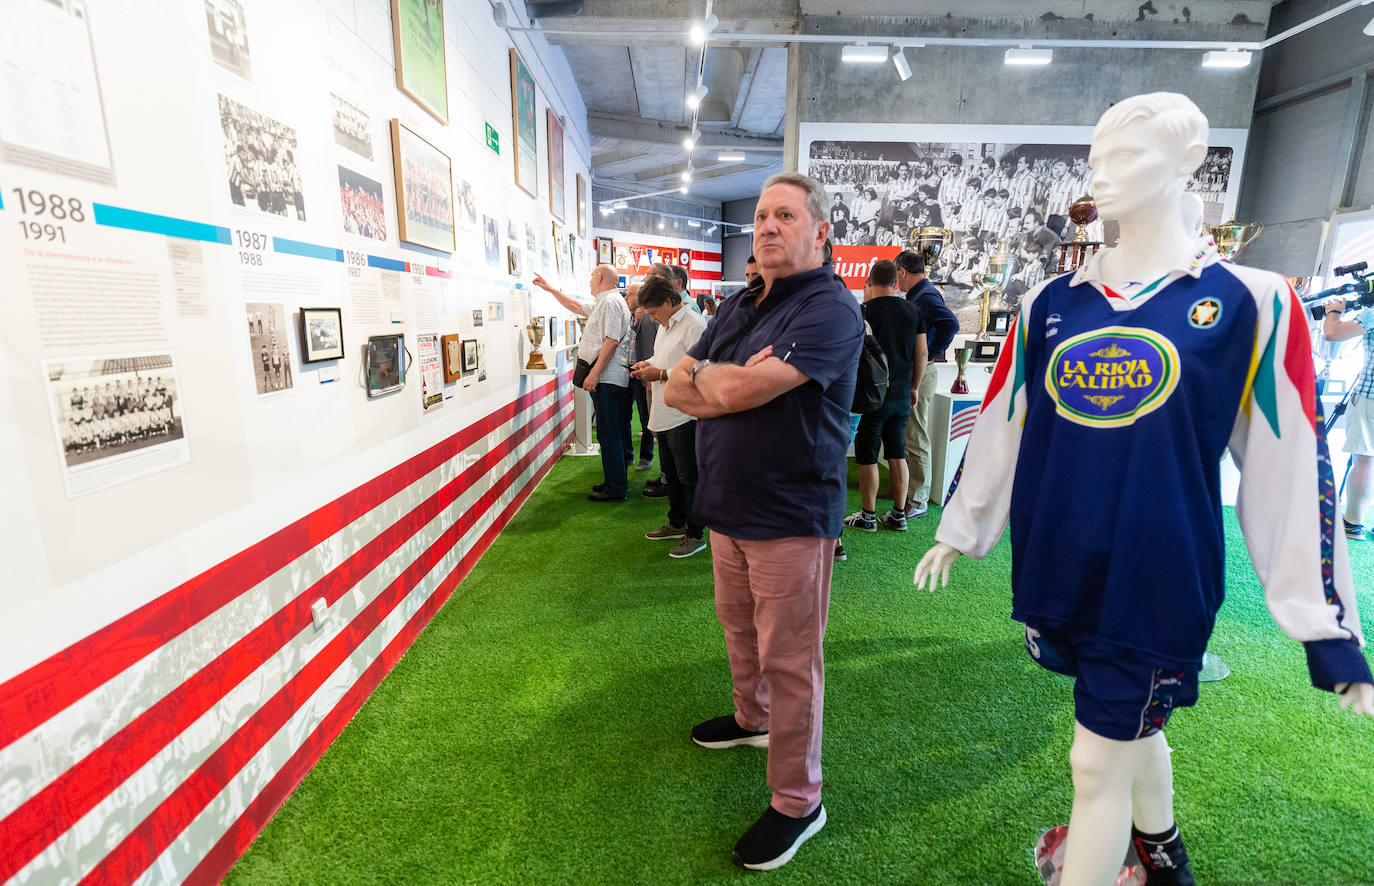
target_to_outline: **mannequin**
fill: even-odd
[[[1363,646],[1343,534],[1334,530],[1334,486],[1314,390],[1306,318],[1283,277],[1222,262],[1211,239],[1194,237],[1199,207],[1184,186],[1206,154],[1206,117],[1182,94],[1156,93],[1126,99],[1105,112],[1095,128],[1089,157],[1098,212],[1121,226],[1118,246],[1098,252],[1084,268],[1036,286],[1023,299],[931,547],[914,571],[916,586],[947,586],[951,565],[962,554],[980,559],[996,544],[1010,521],[1013,556],[1013,618],[1025,622],[1027,650],[1042,667],[1074,678],[1073,804],[1064,851],[1062,886],[1105,886],[1116,880],[1132,834],[1151,886],[1194,883],[1173,814],[1170,749],[1162,732],[1173,709],[1196,702],[1196,675],[1224,590],[1218,461],[1228,447],[1242,473],[1237,515],[1276,623],[1306,647],[1313,685],[1339,694],[1342,708],[1374,717],[1374,688]]]

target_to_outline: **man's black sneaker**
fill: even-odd
[[[693,727],[691,735],[694,742],[700,746],[712,749],[721,749],[740,746],[768,747],[768,731],[757,732],[746,730],[739,726],[733,714],[706,720]]]
[[[847,561],[847,556],[843,544],[836,544],[834,551],[834,560],[838,562]]]
[[[642,497],[647,498],[659,498],[668,497],[669,491],[666,482],[655,485],[646,483],[642,493]]]
[[[878,517],[877,522],[883,526],[896,531],[907,531],[907,521],[903,513],[893,509]]]
[[[876,518],[867,514],[862,510],[843,518],[843,525],[847,527],[869,532],[877,532],[877,523]]]
[[[1132,827],[1132,844],[1146,872],[1146,886],[1196,886],[1196,881],[1190,867],[1188,855],[1176,825],[1164,834],[1145,834]]]
[[[823,805],[819,805],[811,814],[801,818],[792,818],[776,811],[770,805],[759,819],[740,839],[734,848],[733,857],[736,862],[750,870],[771,870],[786,864],[804,842],[822,829],[826,822],[826,816]]]

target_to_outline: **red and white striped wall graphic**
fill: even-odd
[[[692,249],[691,254],[691,263],[689,269],[689,286],[692,291],[701,291],[710,292],[712,283],[722,280],[722,253],[718,251],[707,251]]]
[[[954,403],[954,410],[951,416],[949,438],[951,442],[971,434],[979,414],[981,406],[980,400],[969,403],[959,401]]]
[[[199,574],[129,614],[0,685],[0,881],[19,883],[218,883],[455,589],[558,458],[572,430],[572,393],[567,372]],[[321,629],[312,625],[311,604],[321,597],[330,604]]]

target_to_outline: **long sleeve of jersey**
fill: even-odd
[[[936,540],[976,559],[983,558],[1000,539],[1009,521],[1014,474],[1016,470],[1027,405],[1025,351],[1028,319],[1038,288],[1026,295],[1009,331],[977,420],[935,536]]]
[[[1267,605],[1276,623],[1286,634],[1304,644],[1313,685],[1325,689],[1347,682],[1372,682],[1369,666],[1360,650],[1363,643],[1344,534],[1338,527],[1336,488],[1314,384],[1309,334],[1305,315],[1293,292],[1277,276],[1232,265],[1231,269],[1256,296],[1258,315],[1249,378],[1228,446],[1242,474],[1237,513],[1251,558],[1265,592]]]

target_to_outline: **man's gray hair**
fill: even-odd
[[[769,177],[765,182],[761,191],[779,184],[787,184],[802,188],[806,193],[805,205],[814,222],[830,221],[830,201],[821,183],[814,178],[795,172],[784,172]]]

